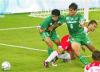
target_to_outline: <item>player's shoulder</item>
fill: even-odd
[[[51,20],[52,18],[52,16],[48,16],[44,19],[47,20]]]
[[[78,13],[75,15],[80,17],[83,16],[82,14]]]
[[[60,15],[59,18],[60,19],[64,19],[66,17],[64,15]]]
[[[64,15],[60,15],[60,18],[64,18],[65,16]]]
[[[52,18],[53,17],[49,16],[45,18],[44,21],[47,22],[51,22]]]
[[[59,18],[60,21],[64,22],[65,20],[65,16],[64,15],[60,15]]]

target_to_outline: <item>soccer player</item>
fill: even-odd
[[[92,54],[92,56],[93,62],[85,66],[84,72],[100,72],[100,51],[94,51]]]
[[[60,45],[56,51],[53,51],[49,57],[45,61],[44,64],[45,67],[49,67],[49,65],[48,62],[51,62],[57,56],[59,57],[59,55],[63,56],[63,58],[61,57],[62,59],[68,59],[71,58],[71,59],[74,59],[74,56],[73,56],[73,50],[72,50],[71,44],[69,40],[70,40],[70,37],[72,37],[70,35],[66,35],[62,37]],[[84,31],[86,33],[93,31],[96,29],[97,23],[95,20],[92,20],[89,22],[87,27],[84,27]],[[64,54],[64,56],[63,56],[62,52],[66,51],[68,52],[67,54]],[[68,53],[70,54],[70,57],[68,56],[68,58],[67,58],[67,56],[65,56],[65,55],[68,55]],[[66,57],[66,58],[64,58],[64,57]]]
[[[78,6],[76,5],[78,4],[72,3],[69,5],[69,11],[68,16],[67,14],[65,18],[66,20],[65,19],[68,29],[69,33],[71,37],[70,39],[71,45],[72,48],[75,54],[84,65],[87,65],[89,63],[87,59],[83,56],[81,55],[79,51],[80,51],[81,45],[85,45],[88,49],[92,51],[92,52],[96,50],[94,47],[94,45],[93,47],[87,35],[84,31],[84,18],[81,14],[77,13]],[[93,25],[94,28],[97,26]]]
[[[53,50],[53,45],[52,40],[58,47],[60,43],[60,42],[59,38],[55,30],[55,29],[63,23],[64,17],[60,15],[60,10],[56,9],[54,9],[53,11],[52,9],[51,16],[47,17],[40,25],[40,29],[39,29],[41,37],[42,37],[43,41],[47,44],[48,48],[48,55],[50,55]],[[56,27],[52,29],[52,27],[54,27],[57,23],[57,26]]]

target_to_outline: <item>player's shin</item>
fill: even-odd
[[[57,51],[53,51],[50,56],[49,56],[45,62],[50,62],[58,55]]]
[[[83,56],[79,56],[80,61],[85,65],[89,64],[89,61]]]
[[[90,44],[86,45],[86,47],[92,52],[93,52],[97,49],[95,47]]]

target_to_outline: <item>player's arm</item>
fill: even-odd
[[[52,26],[48,27],[48,30],[51,31],[54,29],[55,29],[63,24],[57,23],[53,24]]]
[[[54,22],[56,23],[54,24],[48,28],[49,31],[53,31],[51,30],[55,29],[60,26],[65,22],[65,16],[60,16],[60,18],[58,22]]]
[[[41,36],[46,37],[47,35],[46,29],[47,30],[49,26],[49,20],[47,19],[43,21],[40,25],[39,32],[41,35]]]
[[[79,17],[79,21],[80,25],[82,28],[86,27],[86,25],[84,17],[81,15]]]
[[[44,32],[48,29],[49,25],[49,19],[48,18],[44,20],[40,25],[39,31],[40,33]]]

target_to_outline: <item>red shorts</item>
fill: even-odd
[[[69,51],[72,52],[72,48],[69,40],[69,35],[66,35],[62,37],[60,45],[62,49],[69,52]]]

